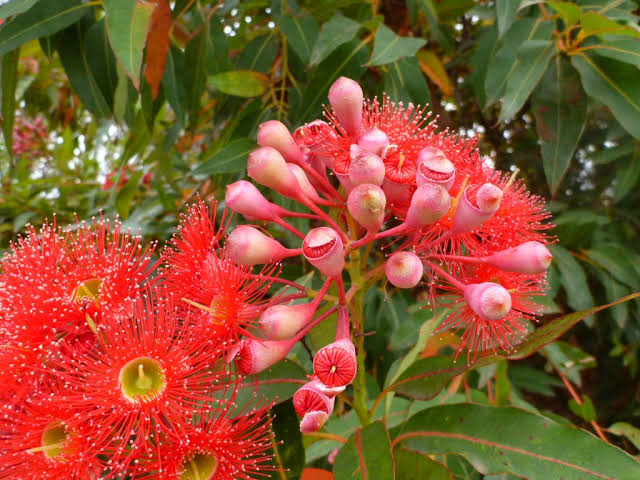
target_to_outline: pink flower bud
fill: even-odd
[[[475,186],[470,186],[466,188],[461,198],[456,210],[453,221],[452,232],[456,234],[467,232],[472,230],[486,221],[498,210],[502,196],[502,191],[497,187],[488,183],[480,187],[476,194],[476,205],[473,204],[469,198],[470,189]]]
[[[258,323],[261,330],[267,339],[272,340],[283,340],[291,338],[306,325],[311,321],[316,311],[317,305],[313,303],[305,303],[307,304],[287,305],[275,305],[268,308],[261,315]]]
[[[227,186],[225,197],[226,205],[232,210],[243,215],[248,218],[252,219],[272,221],[283,213],[283,208],[268,201],[253,184],[247,181],[241,180]]]
[[[297,198],[300,193],[300,187],[295,175],[288,169],[287,164],[281,154],[275,149],[271,147],[262,147],[249,154],[248,163],[247,167],[249,176],[257,182],[272,189],[285,196],[292,198]]]
[[[296,178],[301,191],[309,198],[314,201],[320,200],[316,190],[312,185],[303,169],[298,165],[292,163],[288,163],[287,167]]]
[[[352,187],[362,184],[371,184],[379,186],[382,184],[385,174],[385,166],[381,158],[377,155],[367,151],[356,145],[351,145],[351,160],[349,168],[349,177]]]
[[[386,133],[377,127],[373,127],[363,133],[358,140],[358,145],[368,151],[380,156],[383,151],[389,144],[389,139]]]
[[[451,203],[451,199],[449,194],[445,188],[440,185],[433,183],[425,183],[414,192],[406,217],[405,223],[411,228],[420,228],[432,224],[446,215],[450,209]]]
[[[279,361],[283,360],[296,343],[297,339],[291,339],[275,341],[264,341],[256,339],[243,339],[237,351],[237,355],[239,359],[238,365],[242,373],[246,375],[254,375],[270,367]]]
[[[324,274],[330,277],[340,276],[345,264],[344,255],[345,255],[343,242],[336,231],[328,227],[318,227],[309,231],[304,240],[302,248],[303,254],[308,261]]]
[[[308,411],[303,417],[300,423],[300,431],[303,433],[311,433],[319,431],[326,422],[330,416],[324,412],[320,411]]]
[[[399,288],[414,288],[420,281],[423,274],[423,264],[418,256],[411,252],[405,251],[397,252],[390,256],[385,265],[385,269],[387,278],[393,285]]]
[[[227,238],[225,245],[231,259],[236,263],[249,266],[276,262],[293,255],[299,253],[299,251],[287,249],[274,239],[264,234],[256,228],[242,224],[232,231]]]
[[[348,196],[347,205],[349,212],[357,222],[369,231],[378,231],[383,223],[386,204],[386,198],[382,189],[376,185],[366,184],[362,184],[354,188]]]
[[[504,271],[531,274],[536,274],[543,273],[549,266],[552,260],[552,255],[548,248],[542,243],[535,241],[529,241],[518,246],[497,252],[482,259],[487,263]]]
[[[302,386],[294,395],[293,400],[294,407],[298,415],[303,416],[300,426],[301,431],[304,433],[314,432],[320,429],[326,421],[332,414],[336,398],[325,395],[320,387],[321,383],[317,380],[313,380]]]
[[[314,358],[313,363],[314,373],[322,383],[329,387],[345,386],[351,383],[355,377],[357,369],[357,364],[355,348],[351,340],[347,338],[343,338],[332,343],[324,347],[317,352]]]
[[[359,84],[354,80],[344,77],[340,77],[334,82],[329,91],[328,97],[335,114],[343,129],[351,136],[357,138],[360,132],[362,120],[363,102],[363,92]]]
[[[382,189],[384,192],[388,203],[391,204],[401,205],[409,202],[411,198],[411,185],[408,183],[398,183],[393,181],[386,177],[385,177],[382,184]]]
[[[474,312],[483,319],[489,321],[494,321],[502,319],[508,314],[511,309],[512,303],[511,297],[508,291],[500,285],[492,282],[485,282],[483,283],[466,285],[464,289],[464,298]]]
[[[271,147],[279,151],[287,161],[298,163],[302,160],[302,154],[299,147],[295,142],[293,137],[287,128],[282,122],[275,120],[270,120],[259,125],[257,137],[259,145]]]
[[[419,152],[417,161],[418,165],[416,179],[418,186],[422,185],[429,182],[441,185],[448,191],[453,184],[455,179],[455,168],[452,162],[448,160],[442,151],[431,147],[426,147]]]

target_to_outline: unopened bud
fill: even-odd
[[[379,156],[364,149],[356,145],[351,145],[351,160],[349,168],[349,177],[352,187],[362,184],[371,184],[379,186],[382,184],[385,174],[385,166],[382,160]]]
[[[347,205],[349,212],[357,222],[369,231],[378,231],[383,223],[386,204],[386,198],[382,189],[376,185],[366,184],[362,184],[354,188],[348,196]]]
[[[418,256],[411,252],[405,251],[397,252],[390,256],[385,265],[385,270],[387,278],[393,285],[399,288],[412,288],[416,286],[422,278],[423,272],[423,264]]]
[[[329,91],[328,96],[331,105],[340,124],[347,134],[357,139],[360,131],[362,121],[363,101],[363,92],[359,84],[354,80],[344,77],[340,77],[334,82]]]
[[[456,234],[470,231],[479,226],[492,217],[494,213],[498,210],[502,197],[502,191],[494,185],[488,183],[481,186],[476,193],[476,205],[473,204],[469,198],[470,189],[474,186],[467,187],[463,193],[456,210],[453,221],[452,232]]]
[[[268,308],[262,313],[258,322],[260,329],[268,340],[283,340],[292,338],[306,325],[310,322],[314,315],[316,310],[316,305],[312,303],[289,305],[275,305]]]
[[[518,246],[497,252],[483,259],[486,263],[504,271],[531,274],[536,274],[543,273],[549,266],[552,260],[552,255],[548,248],[542,243],[535,241],[529,241]]]
[[[290,171],[285,160],[277,150],[271,147],[266,146],[253,151],[249,155],[247,168],[249,176],[257,182],[272,189],[285,196],[296,199],[300,192],[300,187],[295,175]]]
[[[237,355],[239,359],[238,365],[241,372],[246,375],[254,375],[270,367],[279,361],[283,360],[295,344],[295,340],[266,341],[255,339],[244,339],[237,350]]]
[[[413,194],[409,208],[407,212],[405,223],[411,228],[420,228],[434,223],[446,215],[450,209],[451,203],[451,199],[449,194],[445,188],[440,185],[433,183],[426,183],[418,188]]]
[[[485,282],[478,284],[469,284],[464,289],[464,298],[474,312],[483,319],[489,321],[496,321],[505,317],[511,309],[512,303],[511,295],[505,288],[498,284],[491,282]]]
[[[296,143],[293,137],[286,126],[282,122],[275,120],[270,120],[259,125],[257,137],[259,145],[271,147],[279,151],[287,161],[298,163],[303,158],[299,147]]]
[[[290,250],[281,245],[278,241],[266,235],[257,229],[247,225],[241,225],[232,231],[227,238],[225,245],[231,259],[236,263],[249,266],[276,262],[295,254],[295,251]]]
[[[329,387],[345,386],[351,383],[355,377],[357,369],[357,364],[355,348],[351,340],[347,338],[343,338],[332,343],[324,347],[317,352],[314,358],[313,363],[314,373],[322,383]]]
[[[306,174],[302,168],[296,164],[288,163],[287,166],[289,170],[293,173],[297,180],[300,188],[303,193],[309,198],[314,201],[320,199],[315,188],[314,188]]]
[[[419,152],[417,161],[418,165],[416,179],[418,186],[422,185],[429,182],[438,184],[449,190],[453,184],[455,179],[455,168],[452,162],[446,157],[442,151],[431,147],[426,147]]]
[[[381,155],[383,151],[389,144],[389,139],[386,133],[377,127],[373,127],[363,133],[358,140],[358,145],[368,151],[377,155]]]
[[[302,248],[305,258],[313,265],[324,274],[330,277],[335,277],[341,275],[345,264],[344,253],[344,246],[340,237],[336,231],[328,227],[318,227],[309,231],[304,240]]]
[[[300,423],[300,431],[303,433],[311,433],[316,432],[321,429],[326,422],[330,416],[322,411],[310,411],[305,413]]]
[[[264,220],[271,221],[280,215],[282,208],[268,201],[253,184],[245,180],[241,180],[231,184],[226,187],[225,201],[227,206],[232,210],[245,216],[250,219]]]
[[[398,183],[391,180],[387,177],[385,177],[382,184],[382,188],[385,194],[388,203],[396,205],[404,205],[410,202],[411,198],[411,184],[407,183]]]

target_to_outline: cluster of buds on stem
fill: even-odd
[[[267,222],[289,234],[287,246],[260,230],[258,226],[239,225],[226,239],[226,248],[234,262],[248,266],[268,264],[301,255],[327,279],[309,303],[272,305],[263,312],[258,323],[263,337],[244,339],[235,350],[241,371],[255,375],[285,357],[297,341],[328,315],[317,312],[331,284],[338,290],[332,299],[338,319],[335,341],[317,351],[313,360],[313,377],[293,397],[303,433],[318,430],[332,413],[335,395],[357,378],[356,348],[351,338],[350,318],[361,336],[364,327],[361,312],[354,310],[354,297],[385,277],[396,288],[426,288],[434,306],[445,306],[453,310],[437,329],[461,331],[458,353],[466,349],[468,362],[485,353],[512,349],[526,336],[528,320],[534,320],[539,308],[530,296],[540,294],[545,286],[545,273],[550,261],[547,215],[541,199],[528,193],[520,180],[493,170],[478,153],[475,142],[439,131],[424,109],[392,103],[388,98],[365,100],[360,85],[342,76],[330,87],[326,121],[317,119],[290,132],[283,123],[273,120],[261,124],[258,131],[259,148],[249,155],[248,175],[254,182],[302,205],[308,212],[291,211],[269,201],[254,184],[241,180],[226,187],[226,206],[253,222]],[[309,231],[301,232],[291,223],[290,218],[308,219]]]

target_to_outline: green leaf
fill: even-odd
[[[606,272],[602,271],[597,271],[596,273],[601,283],[604,287],[605,293],[605,297],[608,301],[612,301],[630,293],[630,289],[612,278],[612,276]],[[629,304],[621,304],[615,306],[610,310],[610,314],[620,328],[624,329],[629,318]]]
[[[634,156],[628,160],[624,161],[624,165],[619,165],[616,170],[616,180],[614,196],[614,202],[620,202],[630,193],[635,191],[635,187],[640,179],[640,155],[637,151]]]
[[[89,67],[108,105],[112,105],[118,82],[117,62],[110,46],[106,29],[106,21],[102,19],[91,26],[87,32],[85,42],[85,53]],[[87,56],[86,52],[91,52]]]
[[[605,165],[625,156],[630,155],[637,149],[634,143],[630,137],[628,142],[627,142],[612,148],[607,148],[596,154],[591,158],[594,164],[599,165]]]
[[[595,421],[597,417],[593,404],[589,397],[583,394],[582,397],[582,403],[580,404],[575,400],[573,398],[569,400],[569,407],[572,412],[576,415],[580,417],[587,422]]]
[[[500,38],[511,27],[516,17],[516,13],[519,7],[519,2],[514,0],[496,0],[496,12],[499,34]]]
[[[581,10],[579,6],[573,3],[562,1],[548,1],[547,3],[559,14],[561,15],[563,19],[565,24],[565,28],[571,26],[575,24],[580,20]]]
[[[545,346],[542,351],[547,358],[574,384],[581,386],[581,377],[580,372],[585,369],[593,368],[597,366],[595,358],[579,348],[559,340]],[[620,306],[625,306],[628,304],[625,303],[611,307],[611,312]],[[614,299],[620,298],[621,295]]]
[[[590,46],[591,49],[599,55],[628,63],[640,68],[640,40],[628,38],[623,39],[607,40],[607,41]]]
[[[335,460],[334,467],[335,480],[353,480],[357,479],[368,480],[391,480],[395,478],[392,452],[388,433],[382,422],[376,421],[357,431],[340,450]]]
[[[210,22],[205,22],[202,26],[201,32],[187,44],[184,57],[185,61],[184,77],[184,82],[187,99],[186,104],[189,115],[189,121],[192,128],[197,125],[200,109],[200,103],[202,95],[206,85],[206,81],[208,73],[207,68],[207,62],[210,45],[209,39],[210,27]],[[179,75],[180,71],[175,73]]]
[[[20,55],[20,47],[6,54],[2,58],[1,88],[2,92],[2,106],[1,110],[2,116],[2,127],[7,151],[10,157],[13,151],[13,131],[15,116],[15,110],[16,100],[15,96],[18,77],[18,63]]]
[[[166,97],[174,112],[178,121],[183,124],[185,119],[186,112],[185,108],[186,100],[186,93],[184,81],[182,73],[185,72],[185,60],[184,55],[180,50],[172,45],[167,53],[165,69],[162,82]]]
[[[26,11],[32,7],[38,0],[12,0],[0,6],[0,19],[5,19],[11,16],[17,15]]]
[[[106,19],[110,42],[117,58],[131,79],[135,87],[139,88],[141,65],[143,52],[153,10],[155,4],[140,0],[103,0],[106,13]]]
[[[558,55],[545,74],[534,94],[532,104],[536,120],[536,130],[540,141],[544,170],[551,193],[556,193],[569,166],[574,153],[585,126],[587,105],[586,96],[581,87],[577,73],[570,66],[566,60]]]
[[[598,35],[598,36],[611,35],[630,36],[640,38],[640,32],[633,27],[617,23],[606,16],[600,13],[592,11],[584,12],[580,19],[582,26],[582,31],[585,36]]]
[[[249,98],[263,95],[266,91],[269,83],[269,79],[264,73],[248,70],[236,70],[216,74],[208,78],[208,85],[226,94],[240,97]]]
[[[614,435],[623,436],[633,443],[636,448],[640,450],[640,430],[637,428],[627,423],[621,422],[617,422],[609,427],[608,431]]]
[[[630,259],[616,251],[605,246],[592,248],[584,252],[594,263],[608,272],[617,280],[633,289],[640,288],[640,277],[630,261]]]
[[[264,73],[268,73],[271,69],[274,61],[278,52],[278,46],[275,34],[268,34],[259,36],[250,41],[242,50],[237,63],[237,68],[243,70],[252,70]]]
[[[455,480],[453,474],[443,465],[433,460],[428,456],[409,450],[402,448],[395,448],[393,454],[394,454],[396,478],[404,480]]]
[[[398,36],[395,32],[390,29],[383,24],[377,30],[374,49],[368,65],[374,66],[387,64],[406,57],[414,56],[418,50],[426,44],[426,40],[421,38],[405,37]]]
[[[548,40],[528,40],[519,47],[517,53],[517,64],[512,71],[507,83],[506,89],[499,120],[503,122],[511,118],[520,110],[546,70],[549,62],[556,52],[555,43]]]
[[[256,148],[255,141],[243,138],[234,140],[215,153],[206,157],[192,172],[194,175],[206,177],[213,174],[238,172],[245,169],[248,156],[251,151]]]
[[[239,386],[238,393],[235,402],[240,406],[246,405],[255,398],[267,402],[276,401],[279,403],[291,398],[297,389],[307,382],[306,372],[298,363],[286,359],[277,363],[268,369],[260,373],[254,378],[248,379]]]
[[[511,473],[520,477],[577,480],[599,479],[632,480],[640,478],[640,463],[625,452],[581,430],[557,423],[542,416],[511,407],[496,407],[467,404],[458,404],[433,407],[422,411],[410,418],[394,440],[393,444],[428,454],[442,454],[457,452],[465,456],[477,470],[484,474]]]
[[[640,82],[638,82],[638,69],[632,65],[608,58],[603,58],[589,52],[582,52],[572,57],[572,64],[579,71],[585,91],[591,96],[608,106],[616,119],[621,123],[624,128],[636,138],[640,138]]]
[[[559,270],[562,280],[562,284],[567,295],[567,302],[570,307],[577,310],[587,309],[594,305],[593,298],[588,287],[584,270],[578,261],[565,249],[557,245],[551,245],[550,249],[553,255],[555,264]]]
[[[318,36],[318,28],[316,23],[311,15],[305,15],[297,17],[286,15],[281,18],[279,25],[281,31],[286,36],[288,45],[295,53],[305,65],[309,64],[313,48]]]
[[[288,401],[275,405],[272,409],[273,420],[272,429],[275,438],[273,449],[275,466],[277,470],[268,473],[266,478],[271,478],[275,480],[298,480],[301,476],[305,463],[305,452],[302,440],[302,435],[300,431],[298,417],[291,401]]]
[[[14,18],[0,29],[0,55],[6,54],[19,46],[37,38],[51,35],[76,22],[94,6],[82,4],[77,0],[41,0],[29,10]]]
[[[132,202],[135,195],[138,190],[139,183],[143,175],[143,171],[137,171],[130,177],[126,183],[120,190],[117,195],[115,203],[118,214],[121,218],[126,220],[129,216],[132,206]]]
[[[310,62],[311,65],[316,65],[320,63],[339,47],[353,39],[362,26],[357,22],[341,15],[338,13],[322,26],[312,51]]]

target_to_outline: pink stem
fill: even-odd
[[[295,343],[300,340],[312,329],[323,320],[333,314],[338,308],[336,305],[323,314],[317,317],[300,330],[292,339],[292,342]]]
[[[451,230],[449,230],[439,237],[424,245],[420,247],[425,249],[429,248],[437,244],[445,241],[450,239],[454,234]]]
[[[462,256],[454,255],[429,255],[428,258],[429,258],[458,261],[466,263],[477,264],[482,264],[486,263],[484,259],[479,257]]]
[[[342,277],[340,276],[336,276],[335,279],[338,286],[339,292],[339,301],[341,305],[345,305],[347,304],[347,300],[346,296],[344,283]]]
[[[425,265],[429,267],[438,273],[450,282],[454,286],[462,291],[466,288],[466,285],[456,279],[448,273],[439,267],[435,265],[430,262],[425,262]]]
[[[359,248],[364,245],[376,239],[376,233],[372,231],[367,231],[367,232],[361,239],[354,242],[352,242],[347,245],[347,249],[351,250],[354,249]]]
[[[338,309],[338,318],[336,332],[335,340],[350,339],[350,325],[348,311],[348,307],[343,306]]]
[[[279,217],[275,217],[274,222],[294,234],[300,238],[304,240],[305,236],[305,235],[301,233],[301,232],[291,225]]]
[[[378,232],[375,237],[375,239],[378,239],[393,235],[399,234],[402,233],[407,230],[407,225],[403,221],[403,223],[392,228],[381,232]]]
[[[330,286],[334,279],[332,278],[328,278],[323,285],[312,302],[311,302],[314,306],[316,309],[326,294]]]
[[[332,227],[340,236],[343,242],[347,243],[349,239],[338,224],[327,214],[322,210],[311,200],[305,195],[301,192],[299,200],[303,203],[310,209],[314,212],[324,221]]]
[[[319,173],[310,165],[303,161],[298,162],[298,164],[304,171],[310,175],[321,184],[324,189],[333,197],[342,202],[345,200],[342,196],[328,181],[328,180]]]

